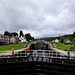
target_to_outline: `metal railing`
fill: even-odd
[[[70,59],[75,59],[75,56],[71,56],[67,54],[62,53],[52,50],[30,50],[29,53],[26,49],[25,51],[17,51],[19,52],[15,51],[14,52],[13,56],[10,51],[0,51],[0,58],[9,58],[13,57],[17,58],[22,57],[29,57],[27,56],[34,57],[39,57],[52,58],[60,58],[61,60],[61,58],[65,59],[69,58]]]

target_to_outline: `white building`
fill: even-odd
[[[10,43],[19,43],[20,41],[18,37],[18,36],[11,35],[13,36],[10,38]]]
[[[64,43],[72,43],[69,39],[66,39],[65,38]]]
[[[57,39],[56,38],[55,43],[58,43],[60,41]]]
[[[19,37],[20,42],[22,43],[27,42],[26,38],[21,36],[22,37]]]
[[[15,37],[12,37],[10,40],[11,43],[16,43],[16,41]]]
[[[55,43],[58,43],[59,41],[60,40],[56,39],[51,42]]]

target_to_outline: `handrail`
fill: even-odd
[[[70,56],[56,51],[52,50],[31,50],[30,49],[29,54],[28,56],[28,51],[26,50],[22,51],[18,51],[20,52],[14,51],[14,54],[12,56],[10,51],[5,51],[5,53],[2,53],[2,51],[0,51],[0,58],[6,58],[17,57],[15,58],[24,57],[29,57],[27,56],[34,57],[39,57],[52,58],[61,58],[65,59],[63,58],[67,59],[67,58],[71,59],[75,59],[75,56]],[[4,51],[3,50],[3,52],[4,52]]]

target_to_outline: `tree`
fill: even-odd
[[[34,41],[34,37],[30,37],[32,38],[30,39]]]
[[[25,36],[28,42],[32,39],[30,33],[26,33],[28,34],[25,34]]]
[[[73,46],[75,50],[75,39],[74,37],[72,41],[73,45]]]
[[[6,32],[5,30],[4,35],[11,36],[11,33],[7,31]]]
[[[20,31],[19,37],[23,36],[22,37],[24,36],[23,31]]]
[[[63,43],[65,39],[64,37],[61,37],[60,40],[61,43]]]
[[[75,38],[75,31],[72,36],[72,39]]]
[[[18,33],[14,32],[15,33],[11,33],[11,35],[18,36]]]
[[[69,39],[69,36],[65,34],[64,37],[65,39]]]

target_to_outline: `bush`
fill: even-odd
[[[73,41],[72,41],[74,49],[75,49],[75,38],[73,38]]]
[[[65,39],[64,37],[61,37],[60,40],[61,43],[63,43]]]
[[[68,45],[68,43],[63,43],[66,45]]]
[[[70,51],[74,51],[74,48],[72,47],[71,46]]]
[[[6,43],[4,42],[0,42],[0,45],[4,45]]]

